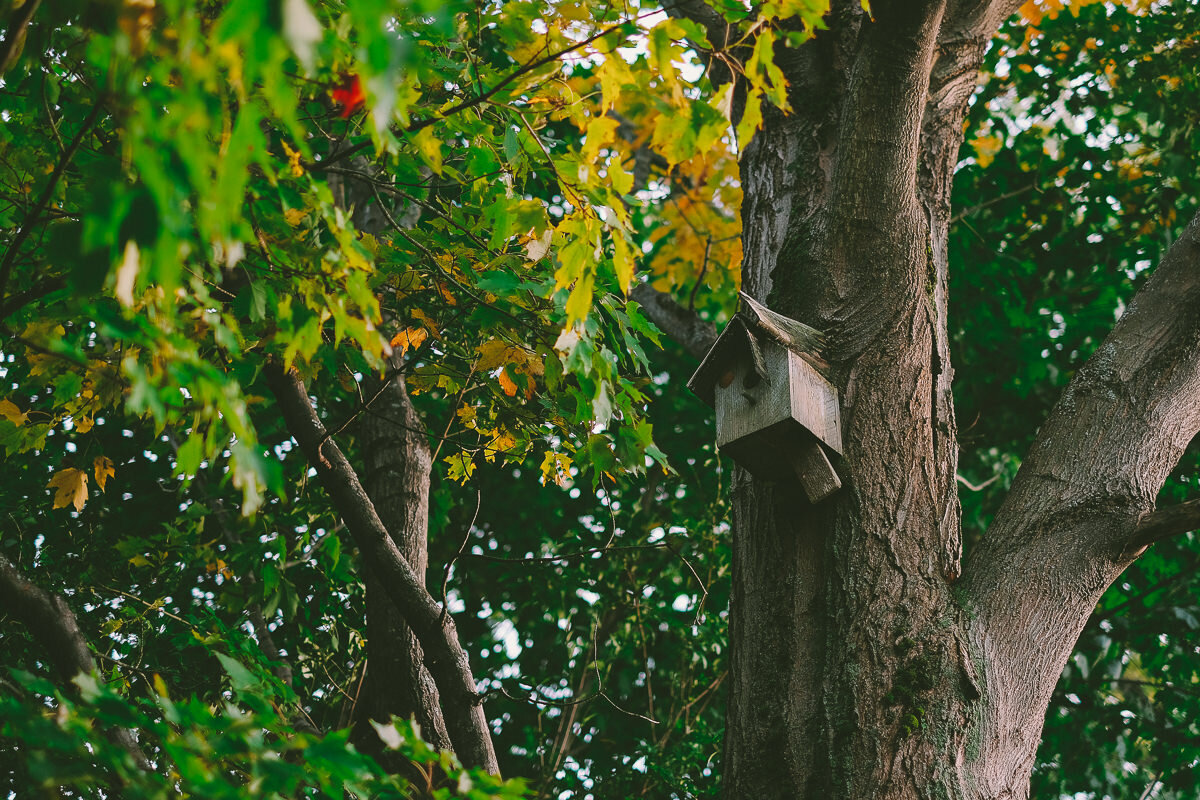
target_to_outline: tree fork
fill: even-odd
[[[415,634],[424,651],[426,664],[438,688],[449,737],[460,760],[467,766],[476,766],[498,774],[498,765],[485,715],[466,654],[459,642],[453,619],[443,610],[392,540],[349,462],[318,419],[300,377],[273,364],[267,367],[267,379],[287,426],[321,480],[370,569],[376,572],[389,596]]]

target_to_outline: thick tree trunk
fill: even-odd
[[[431,459],[423,425],[406,392],[403,375],[398,374],[379,387],[364,415],[360,436],[364,462],[363,485],[389,535],[418,577],[425,577],[428,563],[427,533]],[[361,724],[355,738],[370,750],[378,750],[378,737],[365,720],[387,721],[392,715],[416,720],[426,741],[440,749],[452,749],[441,712],[436,685],[425,666],[420,643],[389,596],[379,576],[368,567],[365,576],[367,592],[367,644],[368,662],[364,699],[357,713]]]
[[[774,116],[743,152],[744,289],[777,310],[822,330],[842,403],[844,457],[836,464],[846,488],[815,507],[794,484],[766,482],[738,470],[734,485],[734,583],[731,624],[731,683],[723,766],[727,798],[1024,798],[1046,708],[1059,673],[1098,597],[1136,554],[1138,522],[1200,424],[1200,287],[1196,226],[1191,228],[1047,421],[1006,505],[960,579],[960,524],[955,482],[957,454],[947,327],[949,196],[967,105],[987,43],[1016,2],[874,1],[870,20],[854,3],[834,3],[829,30],[784,60],[795,114]]]

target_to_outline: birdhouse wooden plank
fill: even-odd
[[[797,479],[811,502],[818,502],[841,488],[841,482],[825,451],[842,452],[840,409],[837,391],[822,373],[826,367],[818,352],[823,342],[820,332],[775,313],[742,293],[743,307],[721,334],[688,384],[691,389],[716,410],[717,447],[751,472],[769,480]]]

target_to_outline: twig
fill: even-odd
[[[442,615],[443,622],[448,612],[448,584],[453,565],[463,554],[469,542],[472,530],[478,517],[481,505],[481,490],[477,489],[477,496],[475,510],[471,519],[466,527],[463,539],[456,553],[446,564],[444,569],[441,593]]]
[[[1001,476],[998,474],[987,480],[977,485],[972,483],[961,474],[956,474],[957,481],[973,492],[979,492],[998,480]]]

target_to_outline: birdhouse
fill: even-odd
[[[689,388],[716,411],[717,446],[754,475],[777,482],[797,478],[810,502],[817,503],[842,487],[826,451],[842,454],[840,409],[837,389],[824,376],[827,365],[818,354],[824,339],[819,331],[776,313],[741,292],[742,307],[718,338],[688,383]]]

